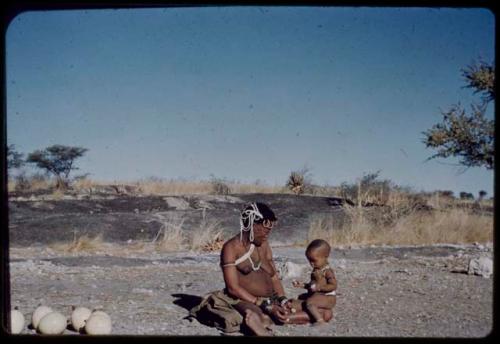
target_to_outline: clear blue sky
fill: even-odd
[[[365,173],[381,170],[381,177],[420,190],[486,191],[493,195],[493,172],[482,168],[470,168],[462,174],[454,159],[423,162],[435,152],[424,147],[422,132],[441,120],[440,110],[460,102],[465,106],[480,98],[464,87],[460,69],[481,58],[488,62],[494,61],[494,15],[486,9],[271,7],[211,7],[207,8],[184,8],[27,12],[15,18],[8,28],[6,39],[7,101],[7,142],[25,154],[53,144],[84,146],[90,151],[76,164],[96,180],[135,180],[150,176],[166,178],[207,179],[212,175],[242,182],[264,181],[271,185],[284,184],[291,170],[310,167],[314,183],[335,185],[353,181]]]

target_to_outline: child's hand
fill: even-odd
[[[295,314],[296,312],[296,310],[293,303],[293,300],[289,299],[283,304],[283,307],[289,315],[289,313]]]
[[[306,286],[306,287],[310,292],[314,292],[318,290],[318,286],[314,283],[311,283]]]
[[[296,280],[292,280],[292,283],[293,287],[298,288],[302,288],[304,287],[304,283],[302,282],[300,282]]]

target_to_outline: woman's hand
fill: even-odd
[[[305,284],[304,282],[300,282],[296,280],[293,280],[292,283],[293,287],[298,288],[305,288]]]
[[[280,323],[286,323],[289,321],[288,316],[289,312],[283,307],[275,304],[272,307],[269,311],[269,315],[276,321]]]

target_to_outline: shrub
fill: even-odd
[[[161,226],[157,234],[152,242],[156,245],[156,249],[159,251],[176,251],[182,249],[184,245],[185,238],[185,234],[183,229],[184,219],[182,216],[180,217],[170,214],[166,215],[159,213],[153,215],[155,219],[151,221],[159,222]]]
[[[292,191],[295,195],[299,195],[312,190],[311,184],[311,178],[309,169],[307,167],[303,167],[303,168],[297,171],[292,171],[289,176],[286,185],[288,189]]]
[[[226,195],[230,194],[231,190],[229,186],[227,184],[224,179],[216,178],[213,175],[210,182],[212,186],[212,190],[215,195]]]
[[[355,183],[342,183],[340,187],[340,191],[343,198],[350,199],[359,206],[374,204],[382,205],[387,203],[391,192],[395,191],[402,192],[411,192],[408,188],[401,187],[396,185],[389,179],[379,179],[380,171],[372,173],[366,173]]]
[[[220,221],[207,219],[203,216],[202,220],[198,228],[194,230],[192,234],[190,248],[195,251],[217,251],[221,249],[224,242],[223,235],[223,231],[220,227]]]
[[[472,200],[474,199],[474,195],[471,193],[466,192],[462,191],[459,195],[461,200]]]

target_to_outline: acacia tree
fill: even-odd
[[[467,167],[484,166],[488,169],[493,169],[494,165],[494,120],[487,119],[485,115],[488,104],[495,99],[495,69],[494,65],[479,61],[461,71],[466,83],[465,87],[474,89],[474,93],[480,93],[482,101],[478,104],[471,104],[471,111],[469,115],[460,104],[451,106],[450,110],[442,111],[443,121],[423,133],[425,136],[423,140],[427,148],[435,148],[438,152],[427,159],[454,157],[460,157],[460,164]]]
[[[484,199],[484,198],[487,194],[488,193],[484,190],[480,190],[478,194],[479,196],[478,200],[480,201]]]
[[[75,147],[59,145],[54,145],[41,150],[37,150],[29,154],[26,161],[30,163],[36,164],[36,166],[47,171],[55,176],[57,181],[56,186],[58,188],[67,188],[69,181],[69,175],[71,171],[79,169],[74,166],[74,161],[78,158],[83,156],[88,149],[81,147]]]
[[[25,162],[23,159],[23,154],[16,151],[14,143],[6,147],[7,151],[7,165],[8,169],[15,168],[19,168],[23,166]]]

